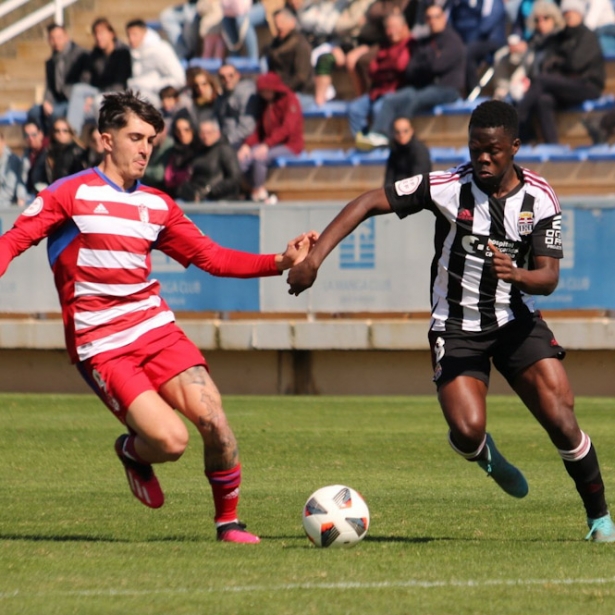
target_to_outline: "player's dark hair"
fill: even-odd
[[[127,22],[124,29],[128,30],[134,27],[136,27],[144,30],[147,29],[147,24],[143,19],[137,18],[139,19],[133,19]]]
[[[160,112],[153,105],[143,98],[140,97],[139,93],[134,93],[130,90],[123,91],[115,92],[104,95],[99,114],[98,123],[98,127],[101,134],[112,129],[120,129],[126,126],[128,122],[128,117],[131,112],[145,122],[151,125],[158,134],[164,129],[164,120]]]
[[[519,122],[516,109],[511,105],[502,101],[496,100],[488,100],[477,106],[472,113],[469,124],[469,129],[473,128],[495,128],[502,127],[513,140],[518,138],[519,130]]]

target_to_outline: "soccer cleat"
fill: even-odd
[[[125,455],[123,451],[123,444],[128,435],[124,434],[115,441],[115,450],[117,455],[124,467],[129,486],[134,496],[141,502],[148,507],[156,509],[161,507],[164,503],[164,495],[151,465],[138,463]]]
[[[526,480],[522,473],[502,456],[496,447],[491,435],[487,434],[486,441],[486,445],[488,460],[478,460],[478,464],[505,492],[514,497],[519,498],[523,498],[528,494],[529,488]]]
[[[240,522],[230,522],[217,527],[217,541],[236,543],[255,544],[260,543],[260,538],[257,536],[246,531],[246,525]]]
[[[590,540],[594,542],[615,542],[615,527],[609,513],[607,515],[594,519],[588,518],[587,523],[590,530],[586,537],[586,540]]]

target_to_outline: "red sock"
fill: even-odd
[[[217,524],[232,522],[237,520],[237,507],[239,499],[239,489],[241,481],[241,465],[237,464],[235,467],[225,470],[209,472],[204,472],[211,486],[213,495],[215,510],[215,514],[214,519]]]
[[[135,448],[135,441],[136,435],[131,434],[131,435],[124,439],[122,446],[122,453],[130,459],[144,465],[150,465],[149,462],[145,461],[137,452]]]

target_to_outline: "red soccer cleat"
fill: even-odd
[[[145,505],[154,509],[160,508],[164,503],[164,495],[151,465],[139,463],[129,458],[123,453],[122,446],[125,439],[130,436],[124,434],[117,439],[115,443],[115,450],[117,455],[124,467],[129,486],[134,496]]]
[[[255,544],[260,543],[260,538],[257,536],[246,531],[246,525],[240,522],[232,522],[219,526],[217,529],[217,540],[225,542],[251,544]]]

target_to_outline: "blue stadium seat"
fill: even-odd
[[[599,145],[587,148],[586,153],[586,160],[596,162],[605,161],[615,161],[615,146],[606,144],[602,145]]]
[[[460,99],[452,103],[434,106],[432,113],[435,115],[448,115],[469,114],[480,104],[490,99],[484,97],[480,97],[470,101],[464,99]]]
[[[311,157],[309,152],[304,151],[297,156],[287,156],[277,157],[273,162],[272,166],[280,168],[291,167],[313,167],[320,166],[319,160]]]
[[[241,74],[246,74],[261,73],[259,62],[245,57],[230,57],[225,60],[234,65]],[[188,67],[199,67],[216,74],[223,61],[218,58],[192,58],[187,64]]]
[[[381,165],[387,162],[390,152],[389,148],[378,148],[369,152],[365,152],[358,150],[348,150],[347,155],[352,164],[356,166],[375,165]]]
[[[347,117],[347,102],[343,101],[330,101],[321,106],[317,106],[304,110],[303,114],[305,118],[324,118],[324,119],[336,117]]]
[[[316,149],[309,152],[309,157],[319,163],[317,166],[348,166],[354,164],[344,149]]]
[[[27,118],[27,111],[9,110],[0,116],[0,125],[5,125],[24,124]]]
[[[574,109],[577,110],[586,112],[597,111],[604,111],[609,110],[615,108],[615,96],[612,94],[606,94],[597,99],[585,101],[578,107]]]
[[[450,147],[430,147],[430,154],[432,162],[436,164],[448,164],[452,166],[460,164],[468,160],[467,147],[460,148]]]

